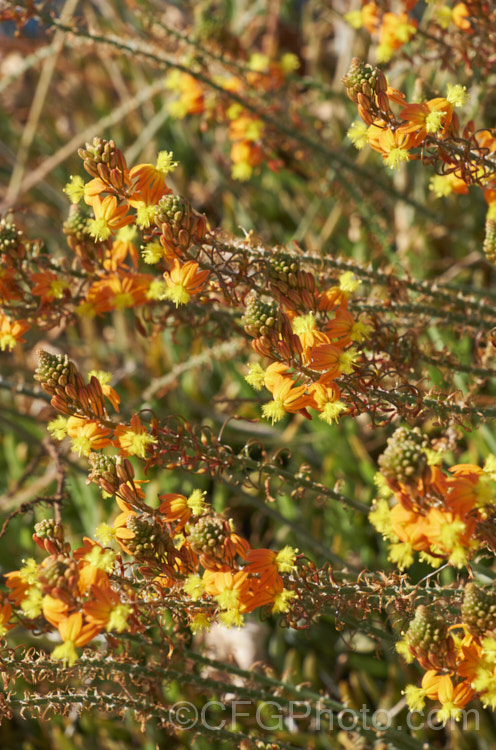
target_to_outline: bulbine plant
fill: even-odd
[[[489,3],[404,3],[369,3],[338,18],[369,40],[376,65],[353,56],[338,89],[349,141],[363,153],[369,148],[382,156],[371,164],[328,145],[318,111],[320,83],[303,68],[310,62],[268,43],[258,52],[217,36],[201,14],[187,34],[135,8],[135,38],[51,14],[46,5],[2,11],[21,31],[30,19],[110,54],[135,54],[166,76],[167,117],[212,136],[214,149],[227,138],[224,169],[230,192],[271,180],[296,215],[309,183],[314,207],[301,221],[310,234],[274,243],[263,229],[234,232],[218,226],[220,218],[176,188],[187,168],[170,141],[148,161],[130,160],[118,138],[94,136],[79,147],[80,168],[64,186],[67,215],[57,231],[58,249],[28,230],[23,212],[10,203],[0,226],[0,346],[5,372],[0,381],[15,417],[11,429],[30,430],[25,464],[3,499],[16,498],[46,470],[48,482],[6,513],[0,535],[7,541],[34,513],[31,550],[5,569],[0,598],[0,668],[5,681],[1,708],[4,718],[70,716],[75,710],[137,719],[145,732],[149,723],[183,740],[186,731],[199,742],[235,742],[241,748],[335,747],[328,740],[339,729],[338,741],[419,749],[438,732],[449,737],[457,721],[468,731],[496,708],[496,533],[496,445],[489,426],[494,419],[495,294],[496,136],[484,112],[462,117],[471,96],[488,97],[493,69]],[[471,272],[457,256],[464,284],[447,270],[412,273],[407,251],[384,251],[390,231],[377,196],[432,220],[432,201],[479,201],[478,271]],[[334,683],[317,668],[292,668],[287,656],[292,638],[323,662],[322,627],[335,646],[353,654],[358,642],[375,664],[387,663],[388,706],[368,685],[369,694],[350,688],[361,668]],[[204,650],[204,642],[219,642],[265,620],[281,653],[251,667]],[[331,183],[341,203],[336,246],[319,247],[314,237],[334,234],[328,215],[318,218],[328,187],[319,160],[334,170]],[[100,521],[76,538],[72,505],[79,491],[81,516]],[[396,177],[413,168],[423,190],[409,190]],[[196,194],[208,193],[209,170],[192,177]],[[416,85],[394,63],[418,66]],[[354,475],[325,466],[336,454]],[[4,441],[11,463],[19,462],[19,449]],[[444,75],[442,90],[434,90],[437,79],[433,59]],[[448,218],[449,242],[461,242]],[[354,254],[354,239],[371,254]],[[170,45],[165,57],[157,43],[166,38]],[[429,232],[420,221],[418,231],[428,244]],[[402,725],[394,719],[402,711],[409,713]],[[376,191],[367,204],[367,184]],[[452,74],[464,69],[463,84]]]

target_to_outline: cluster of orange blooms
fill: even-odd
[[[187,497],[176,492],[159,495],[160,505],[156,510],[146,504],[141,480],[136,480],[129,455],[145,460],[153,451],[157,441],[135,413],[128,424],[114,421],[108,415],[107,403],[118,409],[119,398],[102,373],[93,374],[86,384],[75,365],[66,357],[41,351],[37,378],[52,397],[51,403],[62,414],[49,424],[49,430],[55,440],[71,439],[71,450],[88,456],[92,469],[88,480],[97,484],[105,497],[115,496],[120,512],[112,526],[101,524],[95,532],[102,544],[86,537],[83,546],[72,553],[61,526],[53,521],[44,521],[36,525],[34,540],[48,556],[39,564],[30,558],[20,570],[7,574],[8,595],[3,597],[0,613],[0,629],[3,635],[19,620],[28,629],[46,629],[48,624],[58,630],[63,643],[55,649],[53,656],[72,664],[77,658],[76,648],[86,644],[103,631],[116,633],[137,632],[145,627],[140,614],[147,608],[152,611],[172,601],[183,604],[183,615],[194,633],[216,620],[228,626],[242,624],[244,615],[267,604],[273,613],[287,612],[295,592],[285,587],[283,576],[296,568],[297,551],[287,546],[278,552],[268,549],[251,549],[247,541],[236,533],[231,522],[206,503],[203,491],[195,490]],[[112,542],[131,557],[131,562],[123,562],[122,554],[112,549]],[[106,448],[118,449],[118,455],[100,452]],[[129,568],[134,565],[134,574],[129,576]],[[14,621],[12,607],[17,608]]]
[[[420,552],[420,559],[437,568],[443,562],[459,568],[468,566],[475,553],[487,548],[494,554],[496,539],[493,532],[496,470],[496,456],[489,456],[483,469],[473,464],[458,464],[445,471],[439,466],[443,456],[430,446],[428,439],[417,429],[397,428],[379,460],[381,472],[377,477],[381,497],[376,500],[369,517],[373,525],[389,542],[389,559],[402,569],[414,563],[413,552]],[[450,719],[460,720],[463,707],[474,697],[480,697],[485,706],[496,708],[496,593],[469,581],[461,590],[463,597],[458,615],[449,609],[444,615],[423,605],[418,607],[414,618],[396,646],[397,650],[409,664],[415,659],[425,671],[420,688],[409,684],[405,691],[410,711],[422,711],[426,698],[442,703],[436,717],[444,724]]]
[[[232,165],[232,178],[243,181],[249,179],[254,171],[262,162],[275,171],[280,166],[279,161],[267,142],[265,122],[237,99],[248,96],[251,90],[271,98],[263,110],[267,114],[271,114],[275,108],[280,106],[280,91],[285,84],[288,76],[299,67],[299,61],[293,53],[287,53],[281,56],[280,60],[271,60],[268,56],[258,53],[253,53],[247,62],[247,71],[243,77],[224,73],[214,77],[215,89],[202,83],[199,79],[188,73],[175,70],[168,75],[165,85],[171,90],[179,94],[179,98],[173,101],[170,106],[170,111],[173,116],[183,118],[189,115],[202,115],[206,127],[210,121],[228,125],[228,138],[231,144],[230,155]],[[279,91],[279,97],[272,96]],[[234,102],[229,98],[235,96]]]
[[[155,165],[142,163],[129,170],[122,153],[113,142],[96,138],[81,152],[86,169],[93,178],[86,184],[80,176],[73,177],[65,189],[73,204],[70,216],[63,226],[68,242],[76,257],[75,271],[40,252],[36,244],[26,242],[12,224],[3,219],[0,235],[2,266],[0,273],[0,299],[3,309],[0,315],[0,350],[13,349],[31,326],[50,328],[76,316],[92,317],[118,310],[168,301],[177,307],[188,302],[193,295],[201,295],[209,281],[209,270],[201,269],[196,261],[181,260],[182,251],[205,237],[207,226],[205,217],[197,214],[180,198],[172,194],[164,178],[177,165],[169,152],[161,152]],[[135,242],[141,241],[141,252],[144,263],[159,265],[161,277],[139,271],[139,255]]]
[[[494,218],[496,202],[496,173],[492,156],[496,151],[496,132],[486,129],[475,131],[473,123],[469,121],[460,134],[460,124],[454,108],[464,104],[466,97],[465,87],[460,85],[448,86],[447,97],[439,97],[416,103],[408,103],[403,93],[389,86],[382,71],[354,58],[348,73],[343,79],[349,97],[355,102],[363,122],[356,121],[349,129],[348,136],[357,148],[363,148],[367,143],[382,156],[386,165],[394,169],[403,162],[421,158],[441,165],[443,173],[434,175],[429,186],[438,198],[452,193],[466,194],[471,183],[483,187],[485,199],[489,205],[489,217]],[[396,104],[401,108],[396,116],[390,104]],[[466,145],[461,149],[464,140]]]
[[[355,344],[364,342],[373,328],[364,321],[355,319],[348,309],[349,294],[357,290],[359,284],[351,270],[340,275],[339,285],[319,290],[314,275],[309,272],[285,266],[284,256],[276,257],[273,264],[274,277],[271,286],[271,293],[276,302],[269,305],[256,296],[248,297],[244,318],[245,330],[255,338],[251,345],[257,353],[271,362],[265,369],[258,362],[251,365],[246,380],[258,391],[264,387],[272,393],[272,400],[263,406],[263,415],[274,423],[282,419],[286,413],[300,413],[309,418],[308,408],[317,410],[321,419],[330,424],[347,410],[336,381],[341,377],[353,373],[360,356]]]
[[[423,605],[418,607],[408,629],[396,646],[397,650],[409,664],[415,659],[425,671],[420,686],[407,685],[405,693],[410,710],[419,712],[423,710],[426,698],[441,703],[441,708],[437,713],[437,719],[444,723],[451,719],[458,720],[462,719],[462,710],[472,698],[479,697],[485,707],[496,708],[496,647],[494,610],[495,600],[494,591],[487,591],[470,581],[464,588],[458,621],[449,626],[449,616],[432,610]]]
[[[436,567],[445,562],[457,567],[465,566],[477,550],[495,543],[487,532],[491,522],[495,495],[496,459],[489,456],[484,468],[471,464],[458,464],[445,471],[441,467],[442,456],[428,447],[428,442],[418,429],[399,428],[388,441],[388,446],[378,462],[382,472],[376,476],[381,496],[376,501],[370,515],[371,524],[390,542],[389,557],[401,570],[413,564],[413,552],[419,552],[421,559]],[[390,505],[391,497],[395,502]]]
[[[345,14],[344,18],[350,25],[357,29],[363,27],[374,37],[378,38],[378,45],[376,53],[377,61],[381,63],[389,61],[395,51],[400,49],[404,45],[417,33],[418,22],[414,16],[409,14],[418,4],[418,0],[401,0],[401,12],[386,11],[375,2],[369,2],[362,0],[362,6],[360,10],[352,11]],[[458,2],[451,7],[443,3],[433,9],[433,21],[442,29],[446,29],[451,25],[466,32],[471,30],[470,17],[470,10],[466,3]]]

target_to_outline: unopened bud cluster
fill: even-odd
[[[86,143],[85,149],[79,149],[78,154],[83,160],[85,169],[92,177],[101,179],[110,188],[119,191],[125,187],[128,175],[128,170],[125,158],[121,150],[118,148],[113,140],[108,141],[99,137],[95,137],[91,143]]]
[[[424,450],[429,447],[429,439],[417,428],[411,430],[400,426],[388,440],[386,449],[380,457],[378,461],[380,469],[385,478],[394,486],[401,484],[407,485],[414,484],[421,478],[427,466],[427,458]]]
[[[417,659],[424,669],[442,669],[451,665],[453,661],[454,646],[452,637],[448,634],[448,625],[444,617],[421,605],[416,610],[414,618],[410,625],[406,634],[406,639],[410,651]]]

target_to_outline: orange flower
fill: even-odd
[[[116,496],[116,501],[122,512],[118,515],[114,521],[115,539],[124,551],[131,555],[134,553],[126,546],[126,541],[136,538],[134,532],[127,528],[127,522],[129,518],[139,515],[132,509],[131,505],[118,496]]]
[[[330,343],[328,336],[317,329],[316,319],[312,313],[305,315],[295,316],[292,321],[292,331],[299,337],[303,350],[303,355],[304,363],[307,364],[309,360],[309,352],[310,348],[319,344]]]
[[[130,176],[133,187],[133,193],[136,194],[144,188],[150,189],[153,191],[156,189],[171,192],[167,187],[165,180],[166,176],[177,167],[178,162],[174,161],[172,152],[161,151],[158,155],[155,165],[149,163],[139,164],[133,167],[130,171]]]
[[[87,303],[92,305],[94,311],[98,314],[116,309],[132,308],[144,304],[147,300],[147,294],[152,277],[146,274],[130,274],[124,275],[110,274],[106,278],[91,285],[87,295]]]
[[[250,115],[242,115],[231,121],[229,128],[229,138],[233,141],[240,141],[253,142],[259,140],[263,133],[264,129],[264,125],[262,121]]]
[[[272,392],[276,383],[280,379],[278,378],[288,372],[288,368],[281,362],[272,362],[267,368],[264,375],[264,379],[263,383],[268,390]]]
[[[294,569],[297,552],[298,551],[288,546],[286,546],[279,551],[268,549],[253,549],[249,551],[246,556],[247,565],[245,570],[253,574],[257,573],[262,575],[260,580],[264,585],[269,583],[279,576],[280,573],[289,573]]]
[[[416,551],[429,551],[431,543],[427,535],[428,523],[425,516],[412,510],[406,508],[399,503],[390,510],[390,517],[392,530],[402,542],[408,542]]]
[[[72,449],[84,455],[89,455],[90,451],[99,450],[111,444],[109,437],[111,430],[103,426],[97,420],[90,420],[74,416],[70,416],[67,421],[66,429],[68,434],[72,439]]]
[[[192,516],[198,516],[205,512],[203,499],[205,493],[195,489],[189,497],[175,493],[164,494],[159,496],[159,500],[165,500],[161,504],[159,508],[160,513],[164,515],[164,519],[168,522],[178,522],[175,528],[175,534],[183,528]]]
[[[340,392],[338,387],[333,383],[327,383],[328,378],[324,375],[323,382],[318,381],[310,385],[308,389],[314,400],[314,406],[311,408],[316,408],[320,413],[320,418],[331,425],[335,420],[337,422],[341,414],[347,410],[346,405],[340,400]]]
[[[205,108],[205,98],[202,84],[194,77],[186,73],[172,74],[167,78],[166,87],[180,91],[180,99],[170,105],[170,111],[173,116],[181,118],[188,114],[202,114]]]
[[[25,339],[21,337],[30,327],[26,321],[22,320],[11,321],[7,316],[0,312],[0,350],[3,351],[7,348],[11,350],[15,347],[17,343],[25,343]]]
[[[84,199],[87,204],[92,206],[95,198],[108,190],[107,184],[100,178],[95,178],[84,184]]]
[[[22,293],[15,280],[16,272],[13,268],[3,265],[0,269],[0,300],[5,301],[11,301],[23,298],[22,297]]]
[[[403,106],[407,105],[406,99],[404,93],[392,87],[388,86],[386,90],[386,94],[389,99],[396,104]]]
[[[453,8],[452,13],[452,19],[454,24],[459,28],[464,31],[472,31],[470,20],[469,22],[470,14],[469,9],[465,3],[461,2],[456,4]]]
[[[93,585],[104,586],[109,584],[108,574],[112,573],[113,571],[116,554],[112,551],[104,548],[96,542],[89,538],[85,537],[83,541],[83,546],[74,551],[73,558],[78,561],[78,572],[79,570],[78,584],[79,592],[83,594],[89,591]]]
[[[233,609],[242,612],[246,611],[246,606],[250,599],[250,580],[247,570],[239,571],[233,573],[230,571],[216,572],[206,570],[203,575],[203,579],[205,586],[205,591],[209,594],[215,597],[221,608],[226,610]]]
[[[435,670],[430,670],[424,674],[422,681],[422,686],[427,697],[433,700],[438,700],[442,705],[442,709],[437,716],[445,721],[452,716],[455,718],[460,715],[460,710],[468,703],[475,694],[469,683],[464,681],[454,685],[451,676],[446,674],[438,674]]]
[[[135,226],[130,225],[120,229],[111,247],[107,251],[103,263],[103,268],[107,271],[117,271],[118,269],[129,270],[125,262],[128,256],[133,267],[137,269],[139,262],[139,253],[133,241],[137,236],[137,230]]]
[[[483,660],[483,656],[482,647],[472,635],[466,634],[462,640],[458,654],[459,659],[457,666],[457,673],[462,677],[466,678],[471,683],[475,678]]]
[[[121,424],[116,427],[114,431],[114,436],[113,445],[119,448],[119,455],[126,456],[135,455],[145,460],[147,451],[149,447],[157,442],[156,438],[148,434],[146,427],[141,422],[138,415],[134,414],[131,419],[130,425]]]
[[[9,621],[12,615],[12,606],[8,602],[4,602],[0,604],[0,638],[3,638],[9,630],[15,626],[13,624],[9,624]]]
[[[408,104],[400,113],[400,117],[407,122],[398,128],[398,133],[416,133],[416,138],[415,145],[419,144],[430,134],[446,135],[447,130],[451,122],[453,114],[453,105],[445,98],[439,97],[422,103],[416,103]]]
[[[374,34],[378,30],[380,19],[379,8],[375,2],[369,2],[364,4],[361,10],[361,21],[362,25],[370,34]]]
[[[43,271],[45,272],[33,273],[30,278],[34,285],[31,290],[34,295],[40,296],[43,303],[52,301],[54,299],[61,299],[65,294],[69,287],[69,283],[63,280],[55,273],[51,271]]]
[[[408,151],[417,145],[415,136],[409,133],[402,133],[398,130],[394,131],[380,123],[375,123],[368,128],[368,140],[371,147],[382,155],[385,162],[392,169],[398,166],[401,162],[409,160],[414,157]]]
[[[250,178],[254,167],[259,165],[263,160],[263,151],[261,145],[247,140],[243,140],[234,142],[231,147],[230,156],[233,163],[232,175],[233,179],[246,180]]]
[[[182,265],[179,260],[175,259],[171,271],[163,274],[165,280],[169,288],[165,294],[165,298],[169,299],[175,303],[177,307],[188,302],[191,296],[195,294],[199,294],[203,289],[210,274],[208,270],[199,270],[199,264],[194,261],[189,261]]]
[[[69,605],[57,598],[51,596],[47,594],[43,597],[42,608],[43,614],[46,620],[55,627],[57,627],[61,621],[67,618],[69,610]]]
[[[165,184],[163,179],[161,183],[157,181],[143,187],[132,194],[128,199],[128,203],[137,210],[136,225],[141,229],[147,229],[152,224],[156,214],[158,204],[162,197],[172,192]]]
[[[9,600],[13,602],[17,607],[24,600],[31,585],[25,578],[20,571],[12,571],[12,572],[5,574],[6,582],[6,586],[11,590],[8,595]]]
[[[75,647],[86,645],[91,640],[101,631],[102,627],[98,624],[85,622],[82,612],[76,612],[60,622],[57,628],[64,643],[53,650],[52,658],[62,660],[70,666],[77,660],[77,655]]]
[[[311,350],[310,364],[311,368],[320,372],[325,372],[330,377],[337,377],[340,372],[340,359],[343,353],[342,348],[330,343],[319,345]]]
[[[286,413],[293,413],[300,412],[307,416],[306,407],[313,405],[313,399],[305,393],[306,385],[296,386],[291,378],[279,376],[275,378],[272,392],[273,400],[263,406],[262,410],[264,417],[271,419],[273,424],[283,418]]]
[[[377,54],[379,62],[387,62],[391,57],[393,51],[399,48],[409,41],[416,31],[417,23],[414,19],[410,19],[406,13],[397,14],[388,12],[382,17],[382,24],[380,32],[380,42]]]
[[[83,611],[87,618],[88,622],[100,628],[104,628],[108,631],[114,630],[118,632],[122,632],[127,629],[127,620],[132,610],[130,606],[122,603],[120,597],[109,585],[105,586],[98,585],[91,588],[91,598],[83,605]]]
[[[115,411],[119,412],[120,397],[113,387],[108,384],[112,376],[107,372],[98,370],[94,370],[89,373],[91,379],[95,378],[98,382],[103,394],[110,402]]]
[[[102,200],[98,194],[93,199],[91,204],[94,212],[95,218],[88,221],[88,229],[91,236],[97,241],[105,241],[119,229],[134,222],[134,217],[130,215],[126,215],[128,210],[128,204],[119,205],[116,196],[107,196]]]
[[[337,309],[347,309],[348,297],[347,293],[338,286],[334,286],[327,290],[323,291],[320,297],[318,307],[320,311],[327,311]]]

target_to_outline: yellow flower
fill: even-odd
[[[295,317],[292,322],[292,328],[294,333],[298,335],[314,330],[316,326],[316,321],[315,317],[312,313],[308,313],[308,314]]]
[[[298,551],[298,550],[287,545],[279,551],[275,557],[275,561],[279,572],[284,573],[290,573],[294,569],[295,565],[295,561]]]
[[[82,177],[78,175],[74,176],[71,175],[70,182],[66,184],[63,190],[68,196],[72,204],[78,204],[84,195],[84,181]]]
[[[206,616],[200,613],[196,615],[192,621],[191,620],[190,627],[193,635],[202,630],[210,630],[211,625],[212,623],[208,620]]]
[[[246,382],[254,388],[255,390],[260,391],[264,385],[265,371],[259,363],[250,363],[249,366],[249,371],[245,378]]]
[[[274,597],[274,601],[272,609],[272,614],[278,614],[287,612],[289,608],[290,601],[296,596],[296,592],[285,589],[278,593]]]
[[[425,702],[426,691],[422,688],[417,687],[413,685],[407,685],[404,692],[406,699],[407,704],[409,709],[416,712],[420,711],[424,708]]]
[[[444,175],[436,175],[431,178],[429,185],[429,189],[434,193],[436,198],[442,197],[446,197],[452,193],[453,189],[452,185],[449,179]]]
[[[244,618],[238,609],[234,608],[222,612],[219,616],[219,621],[228,628],[234,626],[238,628],[242,627],[244,623]]]
[[[413,555],[413,548],[409,542],[399,542],[390,545],[388,554],[388,558],[391,562],[395,563],[400,570],[403,570],[412,565],[414,560]]]
[[[67,433],[67,418],[60,415],[47,424],[47,428],[50,433],[54,439],[61,441],[66,437]]]
[[[353,293],[357,290],[360,285],[360,281],[356,279],[354,273],[350,271],[347,271],[340,275],[339,280],[339,286],[341,290],[347,293]]]
[[[359,150],[363,149],[368,143],[368,129],[366,124],[361,121],[354,121],[348,130],[346,135],[356,149]]]
[[[321,413],[319,414],[319,418],[331,425],[334,421],[337,423],[339,419],[340,414],[347,409],[346,405],[341,401],[337,400],[338,401],[330,401],[325,404],[322,409]]]
[[[26,561],[22,560],[24,564],[19,571],[19,576],[22,581],[30,585],[34,585],[37,581],[38,565],[33,558],[30,558]]]
[[[447,94],[446,99],[454,106],[460,107],[464,105],[466,101],[467,97],[466,87],[459,84],[452,85],[448,83],[447,88]]]
[[[149,288],[147,292],[147,298],[153,300],[162,300],[166,299],[168,295],[169,287],[166,282],[161,279],[154,279],[151,283]]]
[[[106,545],[110,543],[115,540],[115,530],[111,526],[106,523],[101,523],[96,527],[95,532],[95,536],[101,544]]]
[[[286,74],[291,73],[296,70],[300,68],[300,61],[297,56],[293,53],[284,53],[281,58],[280,63],[282,71]]]
[[[132,606],[120,603],[113,607],[110,612],[108,622],[105,629],[109,632],[114,631],[120,633],[125,631],[128,626],[127,620],[132,610]]]
[[[102,550],[99,546],[95,545],[84,557],[84,559],[99,570],[103,570],[108,573],[112,573],[114,568],[114,564],[116,556],[115,552],[111,550]]]
[[[43,596],[41,591],[33,585],[29,590],[25,599],[21,603],[21,608],[24,613],[29,619],[33,619],[39,616],[42,612],[42,604]]]
[[[353,365],[357,358],[358,353],[354,347],[342,352],[341,353],[338,358],[339,368],[339,373],[344,374],[349,374],[353,372]]]
[[[404,637],[395,644],[395,649],[400,656],[408,663],[412,663],[414,661],[414,657],[409,648],[409,644],[407,639]]]
[[[188,596],[194,601],[198,601],[202,597],[205,592],[205,584],[201,577],[195,574],[192,574],[188,576],[183,585],[183,589]]]
[[[164,150],[164,151],[159,152],[156,162],[156,169],[160,172],[165,176],[174,170],[178,166],[179,162],[173,160],[173,156],[174,156],[172,151],[168,152]]]
[[[209,276],[209,270],[200,270],[198,263],[194,261],[189,261],[182,265],[176,258],[170,272],[164,272],[164,278],[169,288],[165,296],[175,303],[176,307],[187,303],[192,295],[200,293],[202,291]]]
[[[163,253],[164,249],[161,244],[157,241],[153,241],[142,247],[141,251],[144,262],[148,264],[155,264],[163,257]]]
[[[205,506],[204,503],[204,498],[207,492],[195,489],[187,499],[187,505],[190,509],[193,516],[199,516],[203,511]]]
[[[56,660],[61,660],[67,665],[72,666],[77,660],[78,656],[73,641],[67,641],[56,647],[52,653],[52,658]]]

